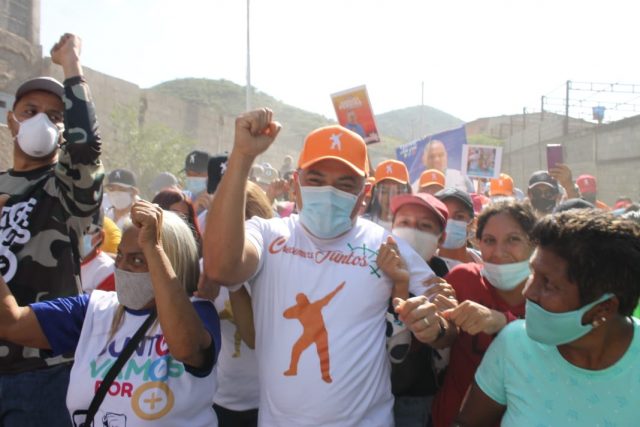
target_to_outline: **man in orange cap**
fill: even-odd
[[[434,277],[433,271],[405,241],[395,242],[383,228],[356,215],[364,197],[367,156],[364,140],[354,132],[337,125],[316,129],[307,136],[299,159],[297,173],[294,183],[299,214],[266,220],[255,217],[244,223],[244,188],[253,161],[273,143],[280,129],[270,110],[262,109],[243,114],[236,121],[235,139],[228,165],[209,212],[208,222],[218,226],[206,228],[204,246],[204,271],[209,278],[226,286],[231,286],[251,280],[256,354],[259,366],[261,394],[260,407],[260,425],[334,426],[363,425],[393,426],[389,364],[385,347],[385,314],[393,290],[402,280],[416,296],[424,292],[423,281]],[[441,328],[435,317],[436,307],[432,305],[428,310],[413,314],[412,331],[420,330],[436,338]],[[393,274],[393,279],[385,274],[377,263],[379,252],[384,252],[386,260],[397,268],[386,270]],[[400,268],[399,251],[406,263]]]
[[[366,218],[380,225],[387,230],[391,230],[392,216],[390,205],[390,201],[394,196],[411,192],[409,181],[409,173],[404,163],[396,160],[389,159],[381,162],[377,167],[374,174],[375,182],[372,194],[372,199],[368,209],[365,214]]]
[[[490,182],[489,193],[490,198],[491,198],[493,202],[508,199],[514,199],[514,188],[513,179],[507,174],[501,173],[498,178],[491,178]]]
[[[427,193],[432,195],[445,188],[445,175],[440,171],[436,169],[428,169],[423,172],[420,176],[419,181],[419,192],[423,193]]]

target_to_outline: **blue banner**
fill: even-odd
[[[459,128],[428,136],[420,140],[402,145],[396,148],[396,153],[397,159],[405,163],[408,169],[412,183],[419,179],[420,175],[424,170],[433,168],[442,170],[443,172],[447,169],[454,169],[460,171],[462,168],[462,146],[467,143],[465,127],[463,126]],[[426,145],[429,145],[429,150],[425,152]]]

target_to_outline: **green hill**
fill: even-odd
[[[369,146],[373,165],[385,158],[395,157],[395,147],[423,136],[460,126],[463,122],[459,119],[444,112],[428,106],[415,106],[375,116],[383,142]],[[226,80],[216,80],[188,78],[165,82],[150,89],[188,101],[207,106],[219,114],[235,116],[245,110],[245,87]],[[269,106],[281,122],[286,124],[279,138],[281,146],[286,146],[293,154],[298,152],[306,134],[315,128],[335,122],[335,119],[306,111],[284,103],[269,95],[254,89],[251,103],[256,106]]]
[[[385,135],[392,135],[394,138],[408,142],[419,139],[425,136],[451,129],[461,126],[464,122],[460,119],[435,108],[426,106],[414,106],[377,115],[376,118],[380,132]]]

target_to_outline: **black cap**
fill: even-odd
[[[227,155],[222,154],[218,155],[211,156],[208,162],[208,169],[207,192],[212,195],[216,190],[225,172],[226,172],[228,157]]]
[[[38,77],[26,81],[20,85],[15,94],[14,106],[21,97],[30,92],[38,90],[52,93],[62,99],[64,92],[64,86],[57,80],[51,77],[43,77]]]
[[[108,174],[107,181],[107,185],[116,184],[127,187],[136,187],[136,178],[133,172],[125,169],[115,169]]]
[[[198,150],[194,150],[187,155],[185,159],[185,165],[184,172],[204,173],[208,173],[208,164],[210,156],[207,152]]]
[[[445,200],[450,198],[454,198],[461,202],[468,210],[470,212],[472,219],[474,216],[474,209],[472,199],[468,193],[456,188],[448,187],[438,191],[435,195],[435,197],[444,202]]]
[[[542,184],[548,186],[552,188],[557,192],[559,192],[559,188],[558,183],[555,178],[551,177],[547,171],[542,170],[540,171],[534,172],[531,176],[529,180],[529,189],[536,185]]]
[[[591,203],[586,200],[579,198],[573,198],[565,201],[559,204],[554,208],[553,213],[557,213],[574,209],[595,209],[596,207]]]

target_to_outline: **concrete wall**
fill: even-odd
[[[572,170],[574,181],[580,174],[589,174],[595,176],[598,182],[598,198],[611,206],[620,195],[626,195],[640,201],[640,115],[609,124],[597,126],[592,124],[584,124],[572,123],[568,136],[563,136],[563,119],[557,118],[546,121],[541,125],[517,134],[506,140],[503,156],[503,170],[512,176],[519,188],[526,189],[529,176],[536,170],[547,169],[546,158],[546,144],[563,144],[565,160]]]

